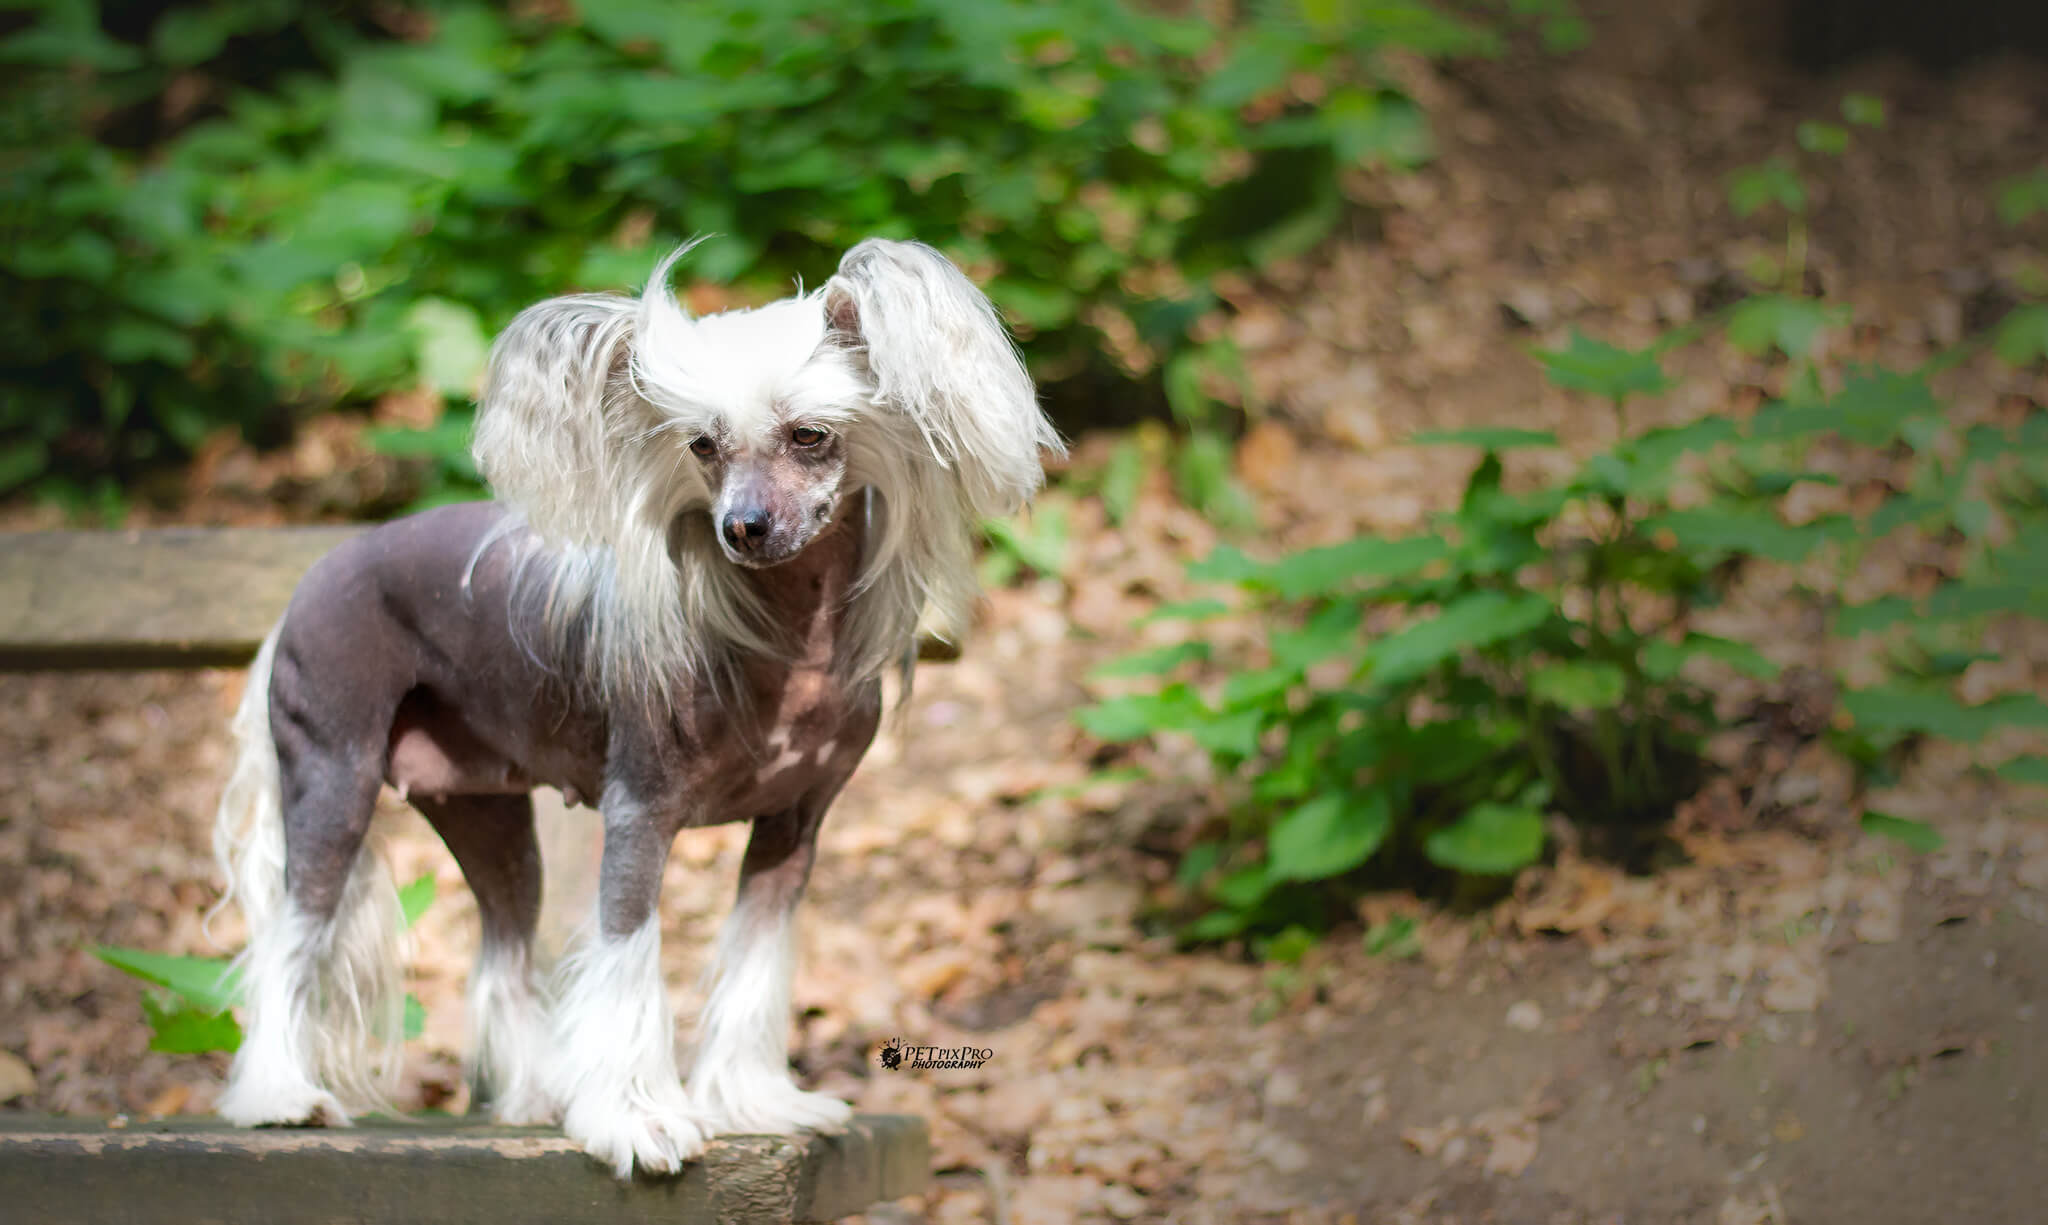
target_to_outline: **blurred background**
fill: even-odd
[[[986,608],[960,662],[928,668],[829,823],[808,920],[794,1052],[807,1083],[933,1120],[939,1181],[878,1220],[2031,1221],[2048,1127],[2040,966],[2048,944],[2048,9],[2034,0],[1927,6],[1899,0],[841,0],[128,4],[0,2],[0,528],[366,521],[481,493],[466,445],[488,341],[522,306],[563,291],[637,290],[661,253],[702,234],[675,287],[697,313],[759,303],[820,282],[863,236],[916,237],[946,250],[999,304],[1074,452],[1031,515],[986,525]],[[0,675],[0,1099],[19,1109],[148,1115],[208,1110],[233,1021],[94,958],[94,945],[216,957],[198,922],[215,893],[207,836],[238,675]],[[386,797],[423,934],[407,1105],[460,1110],[461,987],[475,922],[456,870],[422,823]],[[729,896],[743,831],[706,830],[677,843],[665,934],[679,1006]],[[888,1039],[995,1049],[980,1071],[884,1073],[873,1052]],[[556,915],[588,875],[568,836]]]

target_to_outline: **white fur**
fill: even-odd
[[[636,932],[619,939],[593,933],[561,963],[558,973],[553,1034],[553,1093],[564,1104],[563,1126],[567,1135],[625,1179],[636,1165],[645,1172],[669,1173],[701,1152],[707,1137],[683,1090],[675,1058],[673,1019],[661,974],[659,916],[651,916]]]
[[[834,1097],[798,1090],[791,1077],[786,1054],[795,953],[793,915],[789,907],[742,901],[723,925],[706,1003],[698,1020],[696,1050],[688,1090],[707,1134],[785,1134],[800,1131],[838,1132],[851,1117],[850,1106]]]
[[[397,891],[375,850],[366,843],[352,868],[335,916],[323,924],[302,913],[285,897],[285,855],[276,752],[269,727],[269,683],[278,629],[273,629],[260,649],[232,724],[237,756],[216,820],[215,849],[228,885],[222,903],[237,901],[245,914],[250,939],[231,972],[241,976],[246,1031],[219,1105],[220,1114],[239,1125],[321,1121],[345,1125],[351,1110],[386,1107],[398,1072],[396,1049],[402,1038],[405,932]]]
[[[973,547],[981,518],[1014,513],[1042,483],[1041,451],[1061,451],[1059,439],[1038,409],[1029,377],[987,299],[941,254],[921,244],[875,239],[855,246],[823,289],[754,309],[692,319],[669,288],[669,274],[687,246],[663,259],[640,298],[581,294],[546,301],[520,313],[493,348],[478,420],[474,454],[498,497],[516,509],[544,542],[526,570],[559,646],[581,637],[589,673],[607,697],[660,701],[682,680],[722,684],[739,654],[775,652],[785,631],[749,595],[743,571],[721,558],[707,512],[713,495],[687,448],[699,434],[757,436],[780,417],[834,428],[849,444],[845,490],[868,488],[878,494],[844,662],[850,680],[874,677],[905,659],[927,604],[940,633],[959,634],[974,600]]]
[[[472,976],[468,1002],[469,1042],[466,1067],[471,1083],[487,1090],[493,1119],[504,1124],[537,1124],[554,1122],[560,1111],[547,1086],[550,1049],[549,1019],[544,998],[536,986],[527,948],[485,942]]]

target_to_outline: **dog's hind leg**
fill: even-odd
[[[374,747],[342,752],[317,748],[307,704],[289,685],[270,686],[273,644],[265,644],[234,725],[240,751],[217,828],[217,848],[228,868],[231,896],[239,901],[248,919],[249,942],[238,963],[247,1028],[217,1110],[236,1125],[347,1123],[350,1108],[385,1104],[397,1063],[387,1055],[401,1035],[403,932],[395,889],[377,856],[365,845],[381,775],[381,756]],[[272,699],[283,707],[273,718]]]
[[[414,798],[413,803],[441,836],[463,873],[477,903],[481,927],[479,951],[469,990],[469,1044],[466,1063],[472,1090],[472,1110],[487,1106],[497,1122],[516,1124],[552,1122],[558,1113],[544,1083],[548,1045],[546,1006],[536,984],[533,950],[542,897],[542,866],[529,794]]]
[[[608,785],[602,804],[605,833],[594,929],[562,962],[555,977],[551,1078],[556,1099],[563,1103],[563,1130],[623,1179],[634,1170],[670,1174],[702,1151],[706,1137],[694,1118],[675,1061],[673,1020],[660,963],[660,928],[657,904],[663,867],[679,822],[647,812],[619,783]]]
[[[852,1115],[847,1104],[833,1097],[797,1089],[789,1070],[787,1048],[795,954],[795,912],[809,874],[824,813],[840,784],[833,782],[787,813],[755,819],[743,860],[736,904],[721,930],[709,994],[697,1024],[697,1044],[688,1088],[709,1135],[840,1131]]]

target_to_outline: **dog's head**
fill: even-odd
[[[772,566],[796,556],[834,520],[843,502],[855,435],[862,425],[866,391],[850,364],[828,344],[817,306],[804,298],[694,319],[682,314],[659,280],[643,301],[628,369],[633,395],[647,416],[643,460],[668,464],[688,517],[707,513],[712,536],[726,560],[750,568]]]
[[[1041,452],[1062,448],[990,302],[944,256],[924,244],[872,239],[854,247],[820,289],[757,308],[693,318],[668,285],[677,252],[661,263],[642,296],[580,295],[549,300],[520,313],[493,347],[473,448],[492,489],[543,538],[569,549],[578,585],[548,602],[552,619],[569,626],[578,607],[595,607],[598,629],[585,637],[605,677],[660,676],[718,643],[772,650],[774,618],[738,580],[744,569],[778,565],[800,554],[863,490],[870,493],[849,667],[870,674],[900,657],[920,619],[940,634],[964,629],[975,594],[971,555],[980,520],[1017,511],[1042,483]]]
[[[639,300],[588,294],[552,299],[522,312],[494,346],[474,444],[479,465],[501,498],[517,506],[544,535],[618,549],[635,533],[666,530],[678,517],[701,515],[725,559],[747,567],[771,566],[795,556],[833,520],[846,496],[864,487],[882,494],[902,530],[939,530],[932,515],[961,521],[1013,513],[1042,483],[1041,452],[1061,445],[1037,406],[1031,382],[989,302],[947,259],[925,244],[870,239],[847,253],[836,275],[817,291],[753,309],[692,318],[670,290],[669,273],[687,247],[663,260]]]

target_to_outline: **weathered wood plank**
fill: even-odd
[[[321,556],[365,526],[276,528],[173,528],[114,532],[50,532],[0,533],[0,670],[237,667],[252,658],[262,638],[284,610],[301,575]],[[958,657],[957,646],[929,638],[920,641],[920,659],[941,663]]]
[[[513,1225],[584,1221],[623,1225],[765,1225],[836,1220],[877,1203],[924,1191],[929,1178],[929,1139],[923,1119],[898,1115],[858,1116],[841,1137],[737,1137],[721,1140],[677,1177],[619,1183],[556,1130],[455,1123],[409,1124],[377,1122],[349,1129],[243,1131],[206,1119],[174,1119],[111,1130],[99,1119],[0,1115],[0,1216],[10,1220],[95,1222],[104,1225],[336,1225],[347,1222]]]
[[[304,527],[268,529],[161,529],[113,532],[41,532],[0,534],[0,669],[202,667],[232,666],[247,662],[285,607],[298,580],[313,562],[363,527]]]

